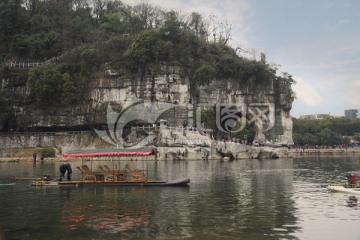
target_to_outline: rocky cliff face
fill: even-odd
[[[214,80],[205,86],[191,86],[188,77],[182,73],[180,68],[169,66],[162,66],[156,75],[148,71],[149,75],[145,75],[142,82],[140,77],[133,77],[114,71],[104,69],[103,76],[98,77],[96,82],[92,83],[91,91],[82,105],[63,107],[43,110],[37,107],[32,98],[31,92],[26,86],[26,81],[15,85],[11,78],[1,80],[1,88],[13,94],[15,101],[16,118],[14,126],[28,131],[38,128],[77,127],[90,126],[95,123],[108,124],[109,113],[107,109],[109,104],[116,110],[131,106],[133,102],[141,100],[149,104],[162,102],[174,104],[170,110],[162,112],[160,118],[167,119],[167,123],[171,126],[183,126],[184,122],[189,126],[194,126],[203,131],[207,129],[202,129],[201,110],[206,109],[215,109],[217,116],[217,128],[226,134],[230,133],[227,126],[235,121],[242,122],[245,118],[250,122],[254,122],[256,130],[255,144],[265,144],[286,145],[293,144],[292,135],[292,121],[290,115],[292,101],[289,97],[290,83],[278,81],[269,81],[263,85],[254,87],[248,84],[244,86],[235,81],[226,81],[222,79]]]

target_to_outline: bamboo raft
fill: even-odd
[[[148,179],[148,176],[145,170],[134,169],[127,164],[124,170],[119,170],[116,164],[114,169],[110,169],[107,165],[102,166],[98,166],[98,170],[93,170],[86,165],[75,167],[80,171],[82,176],[80,180],[70,181],[56,181],[47,179],[43,179],[32,181],[31,186],[183,186],[190,183],[190,179],[184,178],[173,180],[163,180],[157,181]],[[128,156],[147,156],[156,154],[156,149],[151,149],[143,148],[138,150],[130,149],[132,150],[122,149],[108,149],[76,151],[72,151],[64,154],[65,157],[78,158],[101,157]]]

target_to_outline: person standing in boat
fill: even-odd
[[[59,181],[62,181],[64,177],[66,172],[67,172],[67,180],[70,181],[71,181],[72,169],[70,163],[66,162],[61,164],[59,170],[60,168],[60,177]]]

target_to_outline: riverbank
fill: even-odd
[[[321,155],[328,155],[345,156],[358,155],[360,158],[360,147],[354,147],[356,148],[330,149],[291,149],[290,152],[293,157]],[[0,157],[0,163],[6,163],[17,162],[22,161],[33,162],[33,151],[37,152],[37,162],[41,163],[40,156],[40,152],[41,148],[23,148],[19,149],[1,149],[6,152],[6,156]],[[166,148],[162,147],[160,152],[164,155],[166,150],[170,156],[166,158],[159,158],[156,160],[186,160],[186,157],[178,158],[169,157],[174,155],[178,150],[174,148],[170,147]],[[44,159],[43,162],[64,161],[71,161],[73,158],[65,158],[61,153],[57,153],[55,157],[47,158]],[[130,157],[132,158],[121,157],[121,159],[126,160],[135,160],[133,161],[144,159],[143,157]],[[155,160],[155,156],[149,156],[146,160]],[[216,160],[221,159],[220,155],[218,158],[209,158],[209,160]],[[101,160],[104,158],[94,158],[94,160]],[[204,159],[201,157],[197,159]]]
[[[345,148],[325,149],[294,149],[292,150],[292,154],[294,157],[304,155],[355,155],[360,154],[360,147],[352,147],[350,148]]]
[[[282,144],[271,146],[254,146],[231,141],[213,140],[209,134],[193,129],[162,126],[155,132],[144,139],[142,135],[137,136],[136,132],[127,139],[127,144],[136,148],[139,146],[156,146],[157,152],[156,156],[148,156],[146,160],[196,160],[201,159],[216,160],[220,159],[224,160],[247,159],[288,158],[292,156],[291,150],[286,147],[278,147]],[[46,156],[54,156],[54,150],[56,156],[61,156],[62,154],[72,150],[106,149],[123,148],[122,144],[115,145],[106,141],[102,138],[89,132],[75,132],[53,133],[46,132],[44,133],[23,133],[5,134],[0,137],[0,158],[25,159],[32,161],[33,151],[36,150],[38,157],[42,155]],[[145,158],[135,156],[129,156],[120,158],[123,160],[141,160]]]

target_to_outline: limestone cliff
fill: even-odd
[[[30,131],[42,128],[65,128],[88,128],[94,125],[107,125],[107,108],[109,104],[115,109],[119,110],[131,104],[131,98],[135,97],[147,103],[162,102],[174,104],[172,108],[162,113],[161,118],[167,119],[168,124],[173,127],[181,126],[186,122],[188,126],[196,126],[200,130],[206,133],[206,129],[202,129],[201,109],[216,108],[218,128],[226,134],[226,121],[230,119],[221,117],[234,115],[234,110],[241,115],[236,115],[235,120],[240,122],[244,119],[255,124],[256,132],[254,143],[258,144],[289,145],[293,144],[292,135],[292,122],[290,114],[292,99],[291,83],[284,80],[270,80],[265,84],[254,86],[250,84],[242,85],[233,80],[215,79],[211,81],[206,85],[197,85],[191,84],[188,77],[179,67],[163,65],[156,75],[152,74],[149,68],[149,75],[142,76],[142,78],[103,68],[102,72],[91,85],[91,91],[88,95],[88,99],[84,99],[80,105],[41,109],[35,103],[25,81],[15,84],[11,77],[2,79],[1,88],[13,94],[15,99],[15,125],[19,130]],[[224,109],[229,110],[224,113]]]

